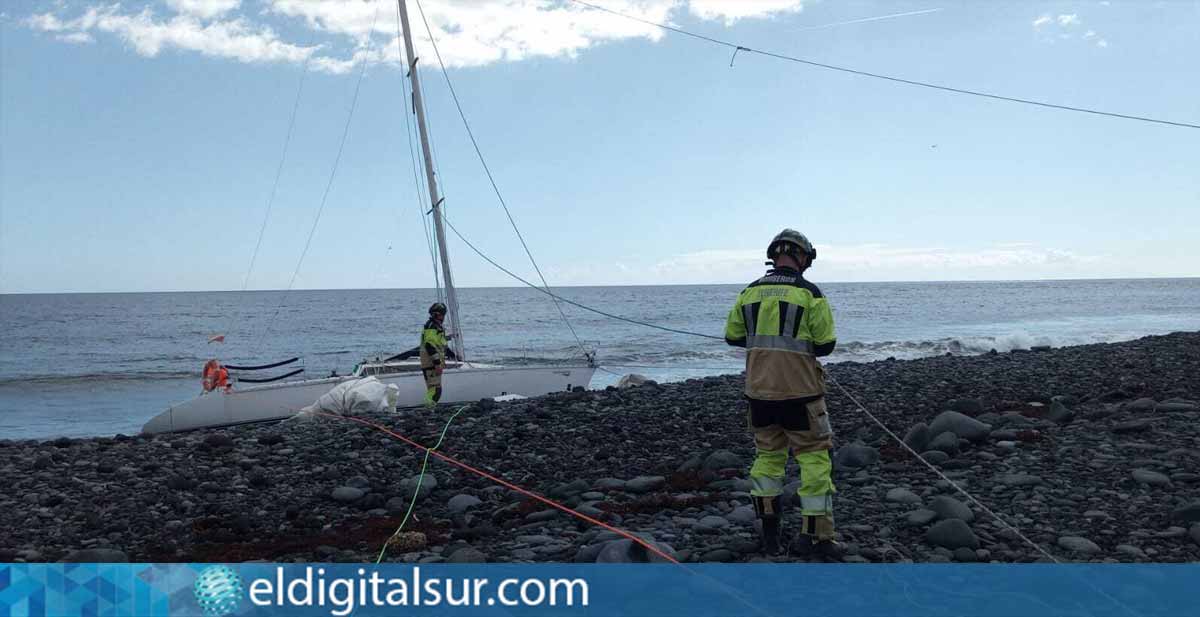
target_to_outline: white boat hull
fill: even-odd
[[[341,382],[359,378],[352,376],[283,382],[212,392],[170,407],[147,422],[142,428],[142,433],[165,433],[289,418]],[[569,390],[578,386],[587,387],[595,371],[594,367],[529,367],[513,368],[477,367],[448,368],[443,374],[441,403],[461,403],[510,394],[529,397]],[[421,372],[403,372],[376,376],[381,382],[399,387],[397,407],[408,407],[423,404],[426,389]]]

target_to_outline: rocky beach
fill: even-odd
[[[1031,562],[1049,560],[1109,562],[1200,562],[1200,333],[1177,333],[1120,343],[910,360],[832,364],[828,372],[882,422],[947,477],[1041,548],[1033,547],[905,450],[832,383],[827,400],[835,431],[836,519],[847,562]],[[181,434],[1,442],[0,561],[310,561],[373,562],[391,537],[385,560],[408,562],[635,562],[661,559],[628,539],[433,457],[418,489],[424,451],[373,428],[347,419],[318,417]],[[468,406],[450,424],[439,452],[656,544],[682,561],[760,562],[747,476],[753,453],[739,375],[728,375],[664,384],[575,392],[504,403],[484,401]],[[363,417],[432,447],[455,407]],[[798,529],[798,504],[785,522],[785,534]],[[416,496],[404,534],[392,536]],[[797,477],[793,462],[786,493],[793,494]]]

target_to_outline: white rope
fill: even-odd
[[[925,459],[907,444],[864,406],[829,372],[827,371],[830,380],[853,402],[855,406],[898,443],[918,460],[969,500],[1006,528],[1015,533],[1018,537],[1055,563],[1060,563],[1058,559],[1024,534],[1018,529],[1007,522],[963,488]]]

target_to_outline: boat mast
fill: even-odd
[[[416,115],[430,197],[443,278],[447,292],[449,327],[453,335],[451,345],[460,360],[466,360],[459,320],[459,309],[451,273],[441,209],[443,199],[439,195],[433,165],[419,78],[416,68],[417,59],[412,42],[406,0],[398,0],[398,8],[401,21],[405,48],[412,87],[413,103]]]

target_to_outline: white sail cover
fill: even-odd
[[[312,404],[301,410],[301,415],[310,415],[317,412],[341,415],[352,415],[365,412],[388,411],[395,409],[399,391],[397,385],[381,383],[375,376],[341,382],[319,398]]]

